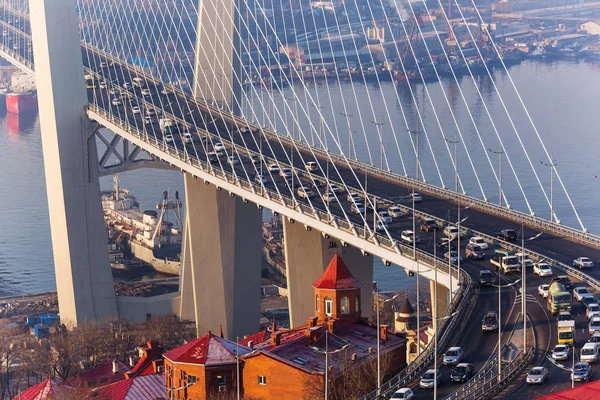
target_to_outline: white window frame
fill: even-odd
[[[263,385],[263,386],[267,385],[267,377],[265,376],[260,376],[259,374],[258,379],[258,383],[259,385]]]
[[[324,307],[325,315],[328,316],[332,316],[333,314],[333,300],[331,297],[327,296],[324,300]]]

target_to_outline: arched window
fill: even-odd
[[[333,312],[333,302],[332,298],[328,296],[329,297],[325,297],[324,301],[325,309],[325,314],[328,316],[332,316]]]
[[[346,315],[350,313],[349,304],[349,298],[345,296],[341,298],[340,303],[340,312],[342,315]]]
[[[316,312],[319,312],[320,310],[320,298],[318,294],[316,296],[316,301],[315,299],[316,303],[315,308]]]
[[[360,304],[360,295],[356,295],[355,298],[355,312],[356,314],[360,314],[361,309]]]
[[[410,344],[410,353],[417,353],[417,347],[416,342],[415,344],[414,342]]]

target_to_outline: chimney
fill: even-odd
[[[380,325],[379,330],[380,328],[380,340],[385,341],[387,341],[387,334],[388,326],[386,325]]]
[[[328,320],[327,321],[327,326],[329,333],[335,333],[336,327],[337,329],[338,320],[336,319],[330,319]]]
[[[317,336],[317,332],[319,329],[319,327],[313,327],[311,328],[307,328],[305,331],[305,336],[308,340],[309,347],[310,346],[311,346],[316,342]]]
[[[356,361],[357,359],[357,353],[353,353],[351,356],[351,361]]]
[[[250,340],[249,342],[248,340],[247,346],[251,349],[253,350],[254,348],[254,344],[252,340]]]
[[[131,367],[133,367],[137,364],[137,360],[135,356],[131,355],[129,357],[129,366]]]
[[[373,354],[374,350],[373,351],[373,347],[369,347],[368,350],[368,354]]]
[[[116,359],[112,361],[112,372],[113,374],[117,374],[119,371],[119,365]]]
[[[318,321],[318,317],[314,316],[312,317],[308,317],[308,327],[311,328],[316,326]]]
[[[279,346],[281,342],[281,338],[282,332],[274,332],[274,334],[272,336],[272,343],[275,347]]]

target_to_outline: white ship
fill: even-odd
[[[156,271],[173,275],[180,275],[180,256],[182,245],[182,231],[181,210],[182,204],[176,191],[174,200],[170,200],[169,192],[164,192],[163,198],[157,205],[157,210],[139,210],[136,199],[129,191],[120,187],[120,179],[118,173],[114,178],[114,186],[112,191],[103,192],[101,197],[105,220],[108,231],[110,247],[112,251],[122,250],[126,257],[129,255],[150,264]],[[168,220],[169,211],[173,211],[176,220],[176,224]]]

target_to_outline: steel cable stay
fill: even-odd
[[[490,41],[501,62],[503,68],[507,75],[523,109],[524,110],[531,125],[544,151],[548,160],[552,163],[553,159],[549,153],[533,120],[512,78],[499,52],[495,42],[490,35]],[[554,170],[565,195],[566,195],[570,205],[573,210],[582,230],[587,232],[570,196],[566,188],[562,179],[555,167]],[[482,17],[478,8],[472,0],[472,3],[480,21],[483,21]],[[464,16],[458,2],[455,2],[464,21]],[[543,193],[549,205],[551,204],[545,191],[542,186]],[[537,172],[536,176],[541,187],[541,183],[537,177]]]

